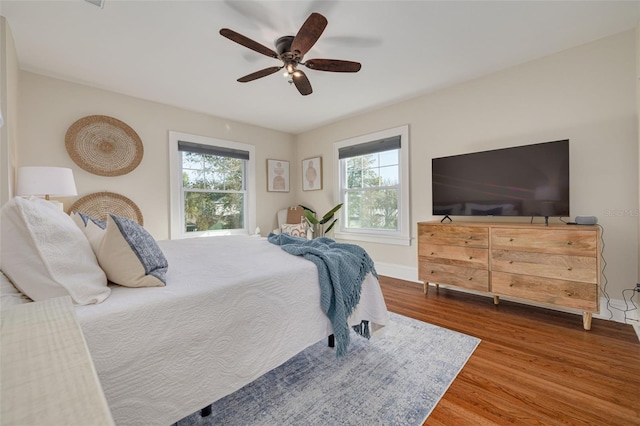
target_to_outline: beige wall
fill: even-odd
[[[604,228],[607,289],[612,298],[622,299],[622,289],[632,287],[636,282],[638,267],[638,219],[631,212],[637,208],[639,200],[638,167],[638,131],[635,94],[635,60],[636,38],[633,30],[521,65],[472,81],[298,135],[298,160],[322,154],[324,162],[324,191],[298,192],[298,200],[324,211],[334,203],[333,194],[334,176],[332,144],[343,139],[405,124],[410,125],[412,247],[405,247],[368,243],[363,244],[377,263],[402,265],[412,279],[417,279],[416,222],[431,220],[431,159],[435,157],[570,138],[571,215],[596,215]]]
[[[0,15],[0,109],[5,123],[0,129],[0,206],[13,196],[13,184],[17,159],[17,151],[16,147],[18,138],[17,111],[18,99],[18,61],[10,26],[4,17]]]
[[[167,239],[169,234],[169,185],[168,134],[170,130],[250,144],[256,146],[257,224],[265,235],[275,224],[276,210],[292,205],[293,193],[272,193],[266,191],[266,158],[292,160],[295,153],[293,137],[288,134],[231,121],[177,108],[22,71],[20,75],[19,139],[18,152],[21,166],[52,166],[69,167],[73,169],[79,196],[105,190],[119,193],[133,200],[139,207],[144,215],[145,227],[156,239]],[[70,158],[65,148],[65,134],[70,125],[82,117],[95,114],[111,116],[125,122],[135,130],[141,138],[144,145],[144,156],[139,166],[127,175],[115,177],[98,176],[82,170]],[[79,197],[64,199],[66,209]]]
[[[248,125],[25,72],[19,72],[19,108],[8,106],[7,117],[19,117],[13,131],[20,135],[16,154],[20,165],[49,165],[71,167],[74,171],[80,196],[102,190],[122,193],[136,202],[145,215],[145,224],[154,237],[161,239],[168,237],[168,130],[174,130],[256,145],[258,223],[264,235],[275,225],[275,210],[297,202],[307,204],[322,212],[335,205],[332,142],[404,124],[410,125],[412,237],[416,236],[415,222],[431,219],[430,162],[433,157],[567,138],[571,139],[571,215],[596,215],[604,228],[607,290],[612,299],[622,299],[622,289],[633,287],[640,274],[638,263],[638,218],[623,212],[634,211],[639,204],[640,192],[638,106],[640,95],[635,97],[637,34],[630,31],[499,72],[473,81],[339,122],[296,136]],[[64,147],[64,133],[75,120],[90,114],[110,115],[127,123],[139,133],[145,146],[145,154],[141,165],[128,175],[111,178],[96,176],[82,170],[69,158]],[[415,239],[411,247],[363,244],[381,266],[393,266],[400,277],[417,279]],[[291,160],[291,193],[267,193],[265,186],[265,161],[268,157]],[[300,183],[300,160],[318,155],[323,155],[323,190],[303,192]],[[2,186],[10,186],[3,173]],[[67,206],[75,199],[67,199]]]

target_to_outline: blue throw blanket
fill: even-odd
[[[348,319],[355,307],[359,303],[362,283],[367,273],[371,272],[377,277],[373,262],[366,251],[358,245],[338,243],[329,238],[323,237],[309,240],[284,234],[275,234],[271,233],[268,237],[268,241],[279,246],[285,251],[293,255],[302,256],[316,265],[318,270],[321,293],[321,307],[331,322],[335,338],[337,356],[341,356],[346,353],[349,342],[349,330]],[[360,330],[361,334],[366,333],[366,327],[361,327],[355,330]]]

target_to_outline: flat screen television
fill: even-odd
[[[555,141],[438,158],[432,158],[432,197],[433,215],[457,216],[518,216],[569,217],[569,140]]]

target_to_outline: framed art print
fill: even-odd
[[[302,161],[302,170],[303,190],[306,191],[318,190],[322,189],[322,156],[310,158]]]
[[[268,159],[267,162],[267,190],[271,192],[289,192],[289,161]]]

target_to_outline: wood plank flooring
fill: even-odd
[[[438,291],[432,286],[426,296],[420,284],[380,276],[384,297],[390,311],[480,338],[482,342],[427,420],[424,425],[616,425],[640,425],[640,344],[632,326],[594,318],[590,332],[583,329],[581,315],[564,313],[501,300],[497,307],[491,298],[473,295],[441,287]]]

